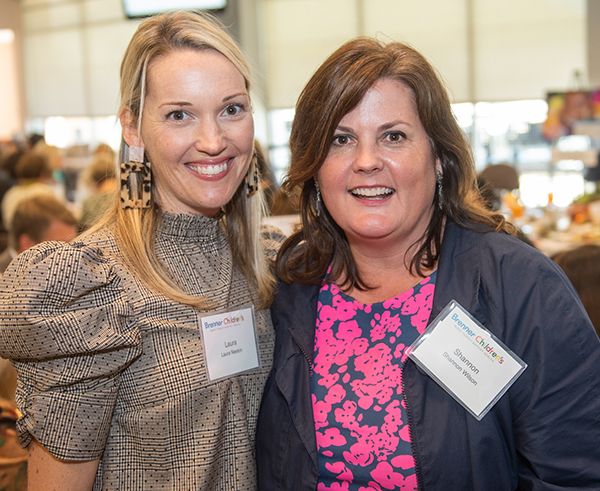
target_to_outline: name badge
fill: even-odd
[[[476,320],[461,306],[454,299],[442,311],[411,347],[409,357],[478,420],[482,419],[527,367],[525,363]]]
[[[238,310],[216,314],[199,318],[204,348],[204,353],[209,381],[212,381],[245,372],[261,366],[257,335],[254,318],[254,306]]]

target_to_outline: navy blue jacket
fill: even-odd
[[[482,420],[478,421],[422,371],[409,359],[403,367],[404,395],[407,405],[419,488],[423,491],[440,490],[563,490],[600,489],[600,342],[576,293],[560,268],[536,250],[503,233],[475,233],[449,222],[445,230],[438,268],[431,320],[453,299],[457,301],[528,364],[528,368]],[[314,335],[319,287],[280,284],[272,312],[277,335],[273,368],[266,386],[259,416],[256,440],[259,490],[315,490],[318,472],[315,430],[312,410],[310,381],[314,352]]]

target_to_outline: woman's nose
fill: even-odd
[[[215,121],[204,121],[198,125],[195,137],[195,147],[197,151],[211,155],[217,155],[223,151],[226,147],[226,140],[223,128]]]
[[[355,172],[370,172],[382,169],[382,162],[378,154],[376,145],[363,144],[359,143],[356,148],[356,152],[354,165],[353,165]]]

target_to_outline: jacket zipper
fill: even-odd
[[[294,331],[290,328],[289,330],[292,337],[295,343],[298,347],[305,358],[306,358],[309,368],[310,377],[312,378],[313,374],[313,363],[311,357],[309,357],[304,348],[297,338]]]
[[[409,432],[411,447],[415,463],[415,474],[417,482],[417,486],[419,490],[423,490],[422,482],[422,478],[420,468],[418,464],[418,458],[415,447],[412,428],[413,428],[411,415],[407,396],[405,390],[404,375],[403,371],[407,361],[406,359],[402,367],[402,394],[405,404],[406,408],[406,412],[408,420]]]

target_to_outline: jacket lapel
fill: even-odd
[[[276,375],[276,382],[279,389],[286,400],[295,427],[315,466],[318,466],[315,427],[312,405],[311,386],[312,365],[314,358],[314,343],[319,286],[304,286],[296,284],[286,285],[281,284],[278,292],[277,311],[273,316],[279,319],[277,328],[287,329],[288,332],[277,333],[287,341],[281,346],[282,352],[277,354]]]
[[[433,304],[429,323],[443,310],[450,301],[455,300],[478,320],[482,322],[484,318],[479,303],[479,291],[481,282],[480,273],[481,275],[480,255],[476,247],[474,247],[475,241],[470,240],[472,234],[476,233],[459,228],[454,222],[448,220],[446,224],[438,266]]]

